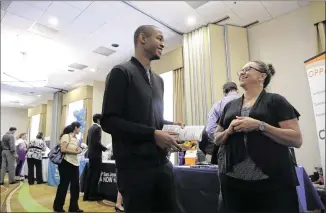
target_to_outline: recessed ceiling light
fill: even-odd
[[[22,106],[24,106],[24,104],[19,104]]]
[[[48,21],[52,26],[57,26],[58,24],[58,19],[55,17],[50,17]]]
[[[69,85],[69,82],[66,82],[63,84],[68,85]]]
[[[91,68],[90,71],[92,72],[96,72],[98,70],[94,68]]]
[[[193,25],[197,22],[196,21],[195,17],[191,16],[189,16],[187,20],[187,24],[189,25]]]
[[[36,95],[39,97],[41,97],[41,95]]]
[[[114,44],[116,43],[112,44],[111,46],[116,48],[119,47],[119,44]]]

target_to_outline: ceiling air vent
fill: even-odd
[[[94,53],[99,54],[103,56],[107,56],[106,57],[116,52],[115,50],[110,49],[106,47],[101,46],[99,47],[93,51]]]
[[[10,101],[10,103],[12,103],[16,104],[21,103],[17,100],[13,100],[15,101]]]
[[[59,31],[53,28],[37,23],[34,24],[30,27],[28,31],[39,35],[42,36],[49,38],[53,38],[57,35]]]
[[[67,67],[74,69],[82,70],[88,67],[88,66],[82,64],[74,63],[70,65]]]

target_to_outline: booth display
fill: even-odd
[[[320,54],[305,61],[307,76],[310,88],[311,97],[313,105],[315,121],[316,125],[318,140],[320,154],[322,167],[322,173],[325,174],[325,116],[325,61],[326,51]],[[324,182],[325,186],[326,191],[326,185]]]

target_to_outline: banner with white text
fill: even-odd
[[[325,169],[325,56],[326,52],[324,52],[312,58],[305,61],[306,68],[308,81],[309,83],[315,118],[317,132],[320,152],[321,157],[321,161],[323,172],[323,176],[325,177],[326,170]]]

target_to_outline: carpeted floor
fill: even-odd
[[[3,207],[0,212],[53,212],[52,207],[56,191],[56,187],[53,187],[46,184],[34,185],[29,186],[26,180],[17,184],[1,186],[1,207]],[[109,201],[95,202],[83,201],[82,193],[79,200],[79,207],[86,212],[115,212],[114,207],[115,203]],[[69,200],[70,196],[68,192],[66,199],[66,203],[64,208],[67,212],[69,205]],[[9,206],[4,205],[7,203]]]

